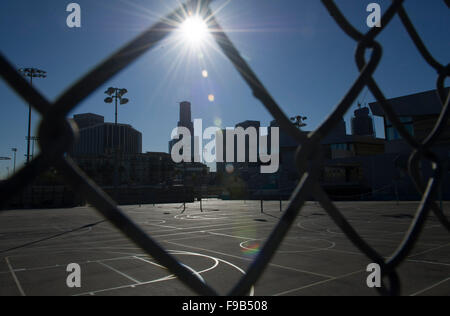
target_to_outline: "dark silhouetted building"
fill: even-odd
[[[369,108],[365,107],[360,108],[354,111],[354,116],[351,121],[352,135],[359,136],[368,136],[375,137],[375,133],[373,121],[372,117],[369,114]]]
[[[179,127],[185,127],[189,129],[192,136],[194,133],[194,127],[192,122],[191,113],[191,103],[186,101],[184,101],[180,103],[180,118],[178,124]]]
[[[393,125],[386,116],[379,102],[374,102],[369,104],[373,114],[383,118],[386,138],[386,147],[385,154],[376,157],[373,163],[373,167],[376,171],[373,174],[373,182],[375,187],[379,187],[391,183],[395,183],[396,195],[401,199],[418,199],[420,196],[417,191],[408,174],[408,160],[413,150],[401,136]],[[436,90],[432,90],[394,98],[387,100],[396,114],[399,118],[404,128],[417,140],[421,142],[425,140],[435,127],[443,108]],[[450,181],[449,177],[450,163],[450,122],[447,120],[443,132],[431,148],[430,148],[442,163],[445,173],[440,192],[444,199],[450,199]],[[426,179],[433,174],[432,166],[424,160],[420,166],[421,170],[424,174],[424,178]],[[448,95],[450,88],[445,88],[445,95]]]
[[[91,113],[83,113],[85,114],[80,114],[74,115],[73,119],[77,125],[79,129],[83,129],[89,127],[105,123],[104,122],[104,118],[103,116]]]
[[[118,148],[120,153],[125,154],[137,154],[142,152],[142,134],[130,125],[126,124],[117,124],[104,122],[104,117],[96,114],[87,113],[85,114],[74,115],[73,121],[75,122],[79,129],[79,139],[75,144],[71,153],[72,156],[101,155],[113,152],[115,148]]]
[[[169,184],[173,177],[174,168],[174,164],[169,154],[156,152],[146,152],[148,153],[126,154],[120,156],[118,161],[119,177],[119,185],[158,185],[164,183]],[[109,186],[113,184],[114,166],[114,162],[113,155],[88,155],[75,158],[80,167],[97,183],[103,186]]]
[[[335,128],[325,137],[321,140],[325,158],[330,159],[347,158],[361,156],[369,156],[384,153],[384,147],[385,139],[375,138],[375,133],[369,134],[364,134],[362,128],[359,134],[354,134],[348,135],[346,132],[346,124],[343,118],[342,118]],[[368,115],[368,110],[366,107],[363,113],[367,113],[367,117],[371,119]],[[362,113],[358,112],[358,116]],[[353,130],[354,125],[352,125],[352,131]]]
[[[243,162],[238,162],[238,138],[236,134],[234,134],[233,141],[233,147],[234,153],[233,158],[233,162],[227,160],[227,145],[231,141],[227,136],[227,129],[223,129],[217,133],[222,133],[223,147],[223,153],[222,162],[218,161],[216,163],[216,171],[226,172],[226,166],[232,166],[234,171],[240,170],[245,173],[251,170],[252,168],[252,172],[259,172],[260,163],[259,162],[259,157],[260,149],[259,151],[260,133],[260,123],[261,122],[257,121],[248,120],[237,124],[236,123],[234,131],[239,127],[243,129],[245,134],[244,137],[244,147],[245,153]],[[254,143],[250,139],[250,134],[245,132],[249,128],[254,128],[256,132]],[[250,158],[250,151],[253,150],[256,154],[257,162],[252,162]],[[231,128],[228,132],[233,131]],[[218,136],[216,133],[216,140]],[[216,150],[216,154],[218,154],[217,149]]]
[[[423,141],[433,129],[438,119],[439,115],[442,110],[442,105],[440,101],[436,90],[423,92],[387,100],[400,120],[404,128],[419,141]],[[369,105],[374,115],[384,118],[384,126],[386,138],[386,153],[410,152],[410,148],[386,116],[379,102],[374,102]],[[444,132],[434,147],[442,147],[448,148],[450,141],[450,127],[448,121]],[[450,90],[450,88],[446,88],[446,95]]]
[[[194,162],[194,143],[195,145],[194,138],[195,140],[194,133],[194,127],[191,116],[191,103],[187,101],[182,101],[184,102],[180,102],[180,115],[179,120],[177,126],[180,127],[184,127],[188,129],[190,133],[191,137],[191,162]],[[180,135],[180,139],[173,139],[169,141],[169,155],[172,151],[172,147],[183,138]],[[179,153],[182,154],[182,152]]]

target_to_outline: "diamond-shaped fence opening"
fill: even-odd
[[[216,291],[209,286],[178,261],[119,209],[116,203],[88,178],[67,154],[77,132],[65,117],[83,100],[113,76],[125,68],[133,61],[149,50],[175,29],[173,21],[178,21],[186,7],[201,6],[210,18],[214,38],[219,46],[251,89],[254,95],[274,117],[282,129],[298,142],[299,146],[296,156],[296,162],[300,175],[300,180],[284,213],[256,258],[242,278],[228,294],[233,295],[246,295],[260,277],[297,217],[308,197],[313,196],[326,211],[331,218],[357,248],[375,263],[379,264],[386,283],[379,289],[382,294],[398,295],[401,289],[400,282],[396,269],[408,255],[418,239],[424,226],[427,216],[432,210],[446,230],[450,230],[450,225],[443,211],[436,202],[438,190],[445,171],[442,164],[430,149],[440,137],[447,123],[449,115],[449,97],[444,86],[445,81],[450,73],[450,66],[441,64],[430,54],[409,18],[403,6],[403,0],[393,0],[389,8],[383,15],[380,28],[373,28],[364,35],[351,25],[332,0],[321,1],[341,29],[354,40],[357,47],[355,58],[360,74],[326,120],[316,130],[305,136],[285,115],[225,33],[209,8],[210,0],[191,0],[165,17],[103,62],[77,82],[52,104],[28,84],[22,75],[0,54],[0,72],[5,81],[43,116],[39,131],[41,153],[28,164],[0,186],[0,207],[12,197],[25,189],[37,176],[51,167],[57,169],[71,188],[78,192],[106,218],[136,244],[167,268],[189,287],[200,295],[217,295]],[[331,200],[319,183],[320,160],[321,154],[320,141],[339,121],[366,86],[379,102],[387,117],[412,149],[409,161],[409,173],[422,197],[420,204],[410,227],[396,251],[386,260],[361,237]],[[382,56],[381,45],[376,41],[394,16],[398,16],[405,29],[423,58],[438,74],[437,89],[442,106],[442,111],[433,130],[424,141],[419,142],[410,135],[384,96],[373,76]],[[433,174],[427,181],[423,181],[419,166],[422,161],[432,162]],[[371,51],[370,59],[365,61],[366,51]],[[309,165],[304,162],[312,158],[314,162]]]

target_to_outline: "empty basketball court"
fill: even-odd
[[[126,238],[107,221],[95,226],[0,254],[0,295],[196,295],[174,276]],[[125,206],[121,208],[173,255],[221,294],[226,294],[245,272],[281,215],[278,202],[264,202],[264,213],[260,213],[260,201],[234,201],[206,200],[200,213],[199,203],[188,204],[184,214],[181,204]],[[265,272],[249,294],[257,296],[308,295],[379,295],[376,290],[368,288],[366,284],[368,259],[357,250],[316,202],[308,202]],[[450,295],[450,240],[448,234],[432,214],[411,256],[398,268],[404,295]],[[71,209],[6,211],[0,214],[0,252],[102,220],[94,208],[80,207]],[[337,204],[349,221],[365,239],[383,255],[387,257],[395,250],[412,219],[417,202],[403,202],[398,205],[394,202],[342,202]],[[81,288],[70,288],[65,284],[69,273],[65,269],[72,262],[81,266]]]

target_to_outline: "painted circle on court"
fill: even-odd
[[[337,245],[335,243],[325,239],[319,238],[304,238],[300,237],[300,238],[290,238],[285,240],[277,251],[277,253],[284,254],[301,253],[305,253],[316,252],[331,249]],[[259,241],[263,242],[263,239],[252,239],[241,242],[239,246],[247,252],[255,252],[255,248],[253,244]],[[300,239],[300,243],[298,243]]]

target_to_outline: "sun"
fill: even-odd
[[[199,44],[203,42],[206,38],[208,33],[208,27],[205,21],[201,17],[197,16],[190,16],[182,23],[180,28],[182,35],[185,40],[191,44]]]

